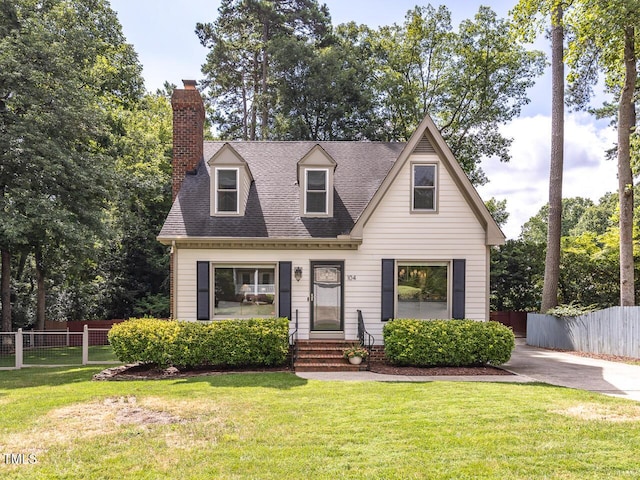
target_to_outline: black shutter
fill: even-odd
[[[465,319],[465,277],[466,259],[453,259],[453,291],[452,314],[453,319]]]
[[[278,281],[279,285],[278,299],[279,305],[279,317],[291,319],[291,301],[292,303],[291,292],[292,262],[279,262],[279,277]]]
[[[394,305],[395,275],[395,259],[382,259],[382,272],[381,311],[381,321],[388,321],[394,317]]]
[[[209,262],[197,261],[197,320],[210,320],[210,275],[209,270],[210,266]]]

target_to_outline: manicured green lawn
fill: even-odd
[[[31,349],[25,349],[23,352],[23,365],[82,365],[82,347],[77,347],[51,347]],[[89,361],[104,362],[109,362],[118,360],[115,356],[110,345],[104,346],[89,346]],[[15,365],[15,359],[14,355],[4,355],[0,357],[0,367],[11,367]]]
[[[585,392],[540,385],[441,382],[423,383],[310,382],[287,373],[233,374],[158,381],[94,382],[89,380],[100,368],[34,368],[0,373],[0,478],[135,479],[307,479],[369,478],[376,479],[448,478],[453,479],[533,479],[640,478],[640,404]],[[35,454],[36,464],[6,465],[5,454]]]

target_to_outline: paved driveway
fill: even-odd
[[[592,391],[601,393],[640,401],[640,366],[589,358],[532,347],[524,344],[524,339],[517,339],[517,345],[510,361],[504,367],[515,373],[529,377],[538,381],[555,385]]]

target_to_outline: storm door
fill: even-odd
[[[343,331],[343,276],[344,262],[311,262],[311,268],[312,272],[311,293],[310,299],[311,303],[311,330],[319,332]]]

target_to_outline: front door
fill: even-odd
[[[310,302],[311,300],[311,330],[318,332],[335,332],[343,330],[343,278],[344,262],[311,262],[312,277]]]

